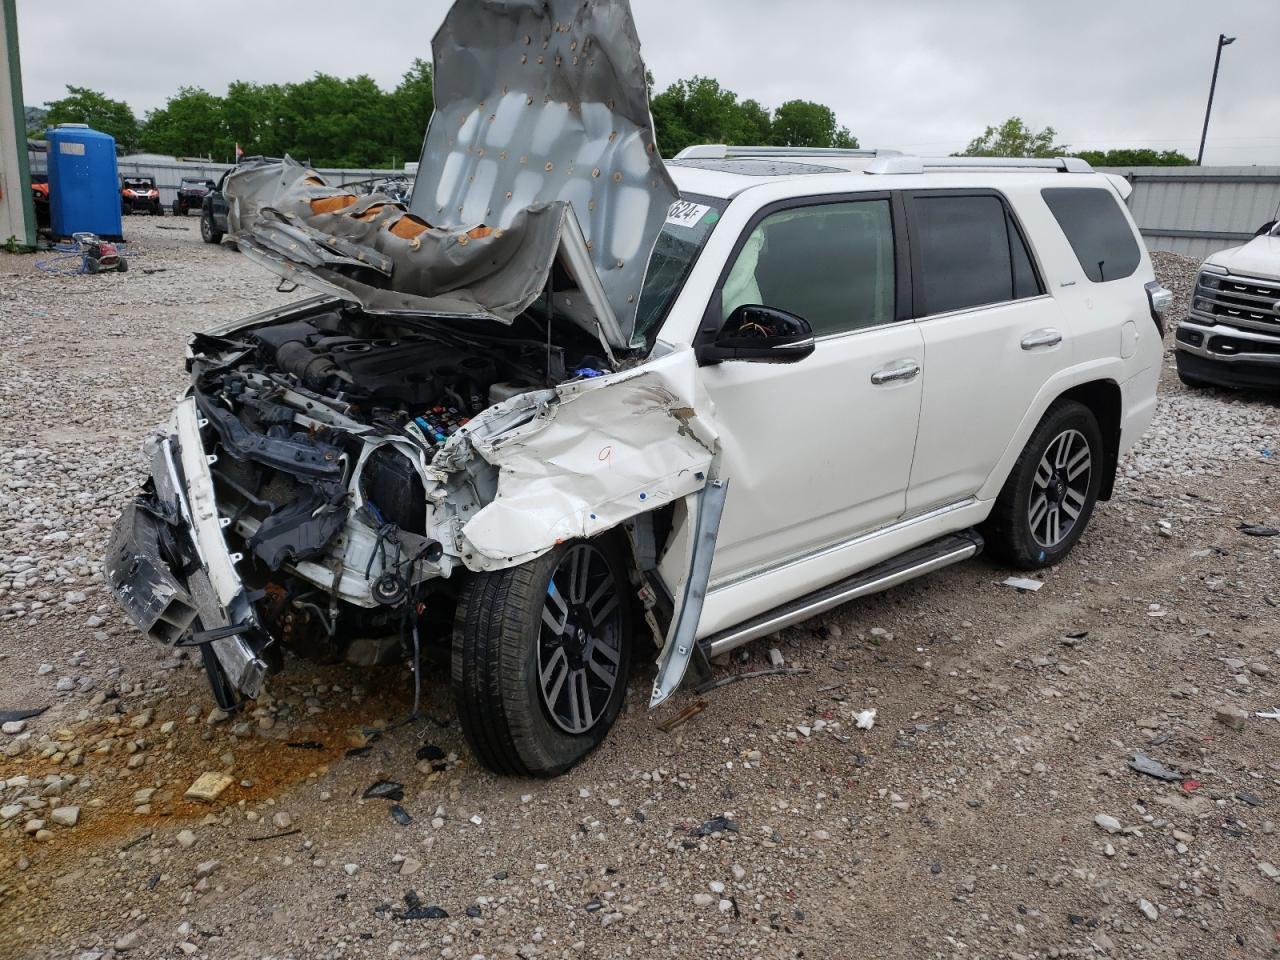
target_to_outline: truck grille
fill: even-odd
[[[1280,281],[1263,281],[1251,278],[1202,273],[1199,277],[1193,307],[1194,312],[1211,316],[1220,323],[1250,329],[1280,332]]]

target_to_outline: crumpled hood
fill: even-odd
[[[1260,236],[1243,245],[1214,253],[1205,262],[1223,267],[1235,274],[1269,280],[1280,280],[1280,236]]]
[[[481,316],[509,323],[541,295],[558,260],[580,293],[572,320],[618,349],[629,346],[644,273],[658,234],[677,192],[657,151],[638,39],[627,0],[458,0],[433,41],[436,108],[427,134],[409,209],[380,194],[357,198],[290,160],[233,173],[226,181],[230,231],[244,253],[283,277],[356,301],[373,312],[420,312],[443,316]]]

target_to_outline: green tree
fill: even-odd
[[[44,103],[48,110],[46,122],[50,127],[62,123],[85,123],[94,129],[114,137],[118,146],[127,153],[138,146],[140,129],[137,119],[128,104],[107,98],[104,94],[87,88],[67,85],[68,96],[59,100]]]
[[[392,151],[388,97],[367,74],[345,79],[318,72],[314,77],[301,83],[287,85],[284,91],[282,140],[292,155],[317,167],[340,167],[383,166],[390,162]]]
[[[207,156],[221,158],[227,154],[228,139],[224,115],[225,105],[223,99],[197,87],[181,87],[177,94],[169,98],[164,107],[148,113],[141,135],[145,148],[151,151],[179,156]]]
[[[434,111],[434,97],[432,65],[416,57],[409,70],[404,74],[400,83],[389,95],[389,112],[391,120],[390,141],[391,149],[397,164],[417,160],[421,153],[426,130]]]
[[[688,80],[678,81],[650,100],[660,150],[666,156],[673,156],[685,147],[700,143],[749,144],[769,143],[769,113],[754,100],[739,102],[737,94],[722,88],[716,80],[704,77],[694,77]]]
[[[224,146],[224,156],[233,159],[234,148],[237,143],[246,155],[281,156],[290,149],[285,113],[285,88],[277,84],[258,84],[242,81],[234,81],[229,86],[223,101],[223,120],[227,142]]]
[[[1058,132],[1052,127],[1046,127],[1038,131],[1028,127],[1020,117],[1011,117],[998,127],[987,127],[982,135],[974,139],[960,155],[984,157],[1013,157],[1024,158],[1061,156],[1069,153],[1069,147],[1054,143]]]
[[[1195,164],[1195,160],[1175,150],[1158,151],[1149,148],[1125,149],[1101,151],[1079,151],[1076,155],[1088,162],[1093,166],[1129,167],[1146,166],[1189,166]]]
[[[857,148],[858,142],[847,128],[839,126],[834,112],[829,107],[812,101],[792,100],[783,104],[774,111],[771,127],[771,141],[774,145],[793,147],[826,147]]]

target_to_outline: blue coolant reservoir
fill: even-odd
[[[120,187],[114,138],[80,124],[62,124],[47,131],[50,210],[52,232],[56,238],[67,238],[78,232],[91,232],[105,239],[122,240]]]

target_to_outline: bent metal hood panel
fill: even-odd
[[[353,300],[374,313],[418,312],[444,316],[481,316],[510,323],[542,294],[558,258],[589,309],[574,311],[573,321],[617,348],[628,347],[643,278],[656,237],[677,194],[656,148],[637,36],[627,0],[467,0],[454,5],[434,41],[436,102],[410,209],[381,194],[357,197],[291,160],[235,172],[226,180],[230,231],[245,254],[278,275]]]
[[[657,150],[638,36],[627,0],[465,0],[454,4],[433,41],[436,108],[425,142],[410,210],[427,221],[460,228],[482,223],[506,229],[530,203],[563,201],[571,205],[583,230],[593,263],[620,325],[629,335],[647,262],[670,205],[679,197]]]

